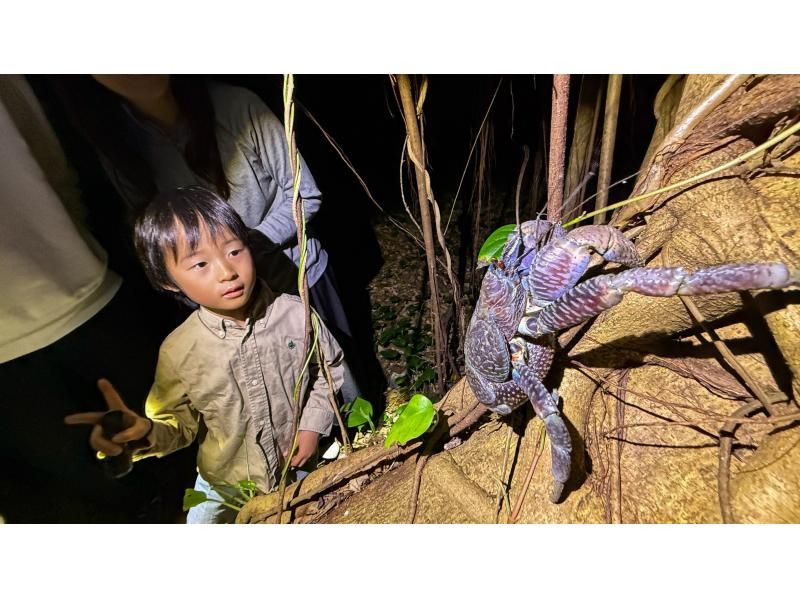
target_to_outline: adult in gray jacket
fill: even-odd
[[[204,185],[228,201],[255,235],[254,252],[259,275],[276,291],[296,292],[296,268],[301,257],[292,212],[293,180],[283,125],[257,95],[246,89],[195,77],[160,75],[97,75],[58,77],[54,81],[74,124],[96,148],[106,172],[128,207],[132,220],[156,193],[188,185]],[[312,304],[342,345],[349,363],[356,359],[350,328],[325,251],[311,229],[308,242],[307,273]],[[307,220],[312,218],[321,205],[321,193],[301,156],[301,191]],[[361,393],[349,369],[342,390],[343,400],[349,400]]]

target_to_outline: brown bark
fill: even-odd
[[[554,221],[561,221],[564,186],[564,169],[567,139],[567,124],[570,75],[554,75],[552,98],[552,111],[550,137],[549,168],[548,173],[548,219]]]

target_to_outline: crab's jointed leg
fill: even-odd
[[[681,267],[637,268],[615,275],[598,276],[576,286],[559,299],[532,316],[523,318],[519,327],[519,332],[535,338],[547,333],[562,330],[580,323],[619,303],[625,293],[632,291],[640,294],[654,296],[693,295],[768,288],[777,289],[800,283],[800,273],[796,270],[790,270],[784,263],[756,263],[752,264],[724,264],[690,272]]]
[[[642,261],[633,244],[618,229],[604,225],[589,225],[571,231],[562,238],[553,239],[537,256],[532,269],[530,284],[534,302],[538,305],[545,305],[558,299],[574,286],[577,281],[584,275],[589,265],[591,256],[590,250],[597,252],[604,260],[630,266],[641,266]]]
[[[557,393],[550,394],[531,368],[519,363],[512,371],[513,380],[525,392],[532,404],[537,416],[543,421],[551,446],[552,474],[555,480],[554,486],[550,498],[551,502],[558,502],[563,491],[564,485],[569,477],[571,465],[571,439],[567,428],[557,407]]]

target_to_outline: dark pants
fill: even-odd
[[[182,490],[193,485],[195,450],[184,450],[162,459],[152,458],[138,462],[129,476],[116,480],[107,479],[88,442],[90,426],[69,426],[63,423],[64,416],[77,412],[106,410],[107,406],[96,385],[97,378],[108,377],[128,406],[141,413],[155,370],[159,346],[164,334],[143,309],[143,300],[123,285],[111,302],[87,322],[50,346],[0,365],[0,469],[3,473],[3,483],[0,489],[0,513],[9,522],[172,522],[180,513]]]

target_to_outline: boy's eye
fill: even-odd
[[[192,269],[200,269],[204,268],[207,264],[207,262],[202,261],[195,263],[192,267]]]

